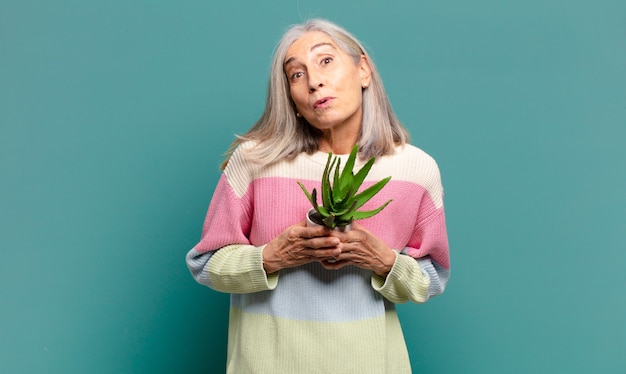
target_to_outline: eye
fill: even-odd
[[[294,81],[300,78],[304,75],[304,73],[300,71],[293,73],[290,77],[291,80]]]
[[[327,58],[322,59],[321,64],[324,65],[328,64],[334,60],[330,57],[325,57]]]

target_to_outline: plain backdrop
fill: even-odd
[[[626,239],[626,151],[626,4],[623,0],[429,1],[350,0],[346,1],[120,1],[31,1],[1,0],[0,15],[0,373],[221,373],[225,367],[228,297],[196,284],[189,274],[183,257],[199,238],[203,219],[219,175],[219,164],[235,133],[242,133],[254,123],[263,110],[270,59],[276,43],[288,25],[314,17],[328,18],[347,28],[367,46],[377,64],[396,113],[411,132],[413,143],[437,158],[443,176],[453,274],[445,294],[422,305],[401,305],[399,309],[414,370],[423,373],[626,373]]]

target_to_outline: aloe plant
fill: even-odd
[[[333,157],[332,151],[328,154],[328,158],[321,181],[321,206],[317,200],[317,191],[315,187],[310,194],[301,182],[297,182],[321,219],[319,223],[331,228],[346,226],[353,221],[370,217],[378,213],[388,205],[392,200],[386,202],[375,210],[357,211],[361,207],[381,190],[392,177],[387,177],[374,184],[361,192],[357,193],[375,161],[375,157],[370,158],[355,175],[353,171],[359,146],[355,144],[342,171],[340,172],[341,159],[337,156]]]

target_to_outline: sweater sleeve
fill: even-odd
[[[400,251],[391,270],[385,279],[376,275],[372,275],[372,287],[389,300],[396,303],[412,302],[423,303],[433,297],[443,293],[447,284],[450,272],[449,249],[443,200],[443,189],[438,168],[433,164],[431,175],[427,188],[428,193],[423,196],[414,230],[407,246]]]
[[[425,257],[417,260],[405,254],[398,253],[394,265],[385,279],[373,273],[371,281],[372,287],[390,301],[396,303],[404,303],[408,302],[423,303],[429,300],[431,297],[439,295],[444,292],[449,276],[449,270],[441,267],[429,257]]]
[[[213,194],[204,223],[200,241],[187,253],[186,262],[191,274],[197,282],[221,292],[234,293],[245,293],[273,289],[276,285],[278,275],[268,276],[263,269],[262,252],[264,246],[255,246],[249,239],[250,235],[253,206],[251,187],[252,176],[249,165],[243,161],[241,153],[236,151],[231,158],[229,164],[221,177]]]
[[[262,254],[263,247],[257,247],[250,245],[235,245],[226,246],[218,250],[202,253],[192,250],[188,252],[186,260],[193,277],[199,283],[207,286],[217,291],[228,293],[248,293],[274,289],[278,281],[278,272],[267,275],[263,267]]]
[[[417,227],[414,233],[412,242],[402,250],[400,256],[407,262],[406,267],[400,266],[392,268],[391,277],[387,277],[387,283],[391,282],[402,283],[402,286],[395,286],[396,290],[404,288],[414,290],[403,294],[405,298],[402,302],[410,301],[419,302],[424,302],[433,297],[443,293],[447,284],[450,274],[449,249],[443,205]],[[428,287],[425,291],[420,285],[419,275],[423,275],[428,281]],[[416,294],[420,295],[416,298],[412,296]],[[418,294],[414,289],[421,290]],[[419,272],[412,267],[418,268]]]

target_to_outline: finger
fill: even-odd
[[[328,236],[329,231],[327,228],[319,227],[310,227],[302,226],[298,224],[290,227],[289,233],[289,237],[293,239],[308,239],[317,237]]]
[[[350,235],[350,231],[344,232],[339,231],[335,230],[332,230],[329,234],[329,236],[335,237],[341,240],[342,241],[347,241],[351,234]]]
[[[312,238],[317,237],[328,236],[331,231],[329,228],[320,226],[318,227],[305,227],[305,231],[304,229],[301,234],[303,238]]]
[[[332,231],[329,235],[336,238],[340,239],[343,243],[354,242],[358,242],[366,240],[368,234],[366,231],[355,229],[353,229],[347,232],[342,232]]]
[[[336,247],[341,243],[338,238],[330,237],[316,237],[311,239],[305,240],[304,244],[307,248],[316,249],[332,248]]]
[[[314,249],[306,250],[306,255],[318,261],[321,260],[336,258],[341,254],[341,250],[338,248],[334,248],[330,249]]]
[[[320,263],[325,269],[330,270],[337,270],[341,269],[349,264],[347,261],[343,261],[339,260],[340,261],[327,260],[323,260],[325,261],[320,261]]]

